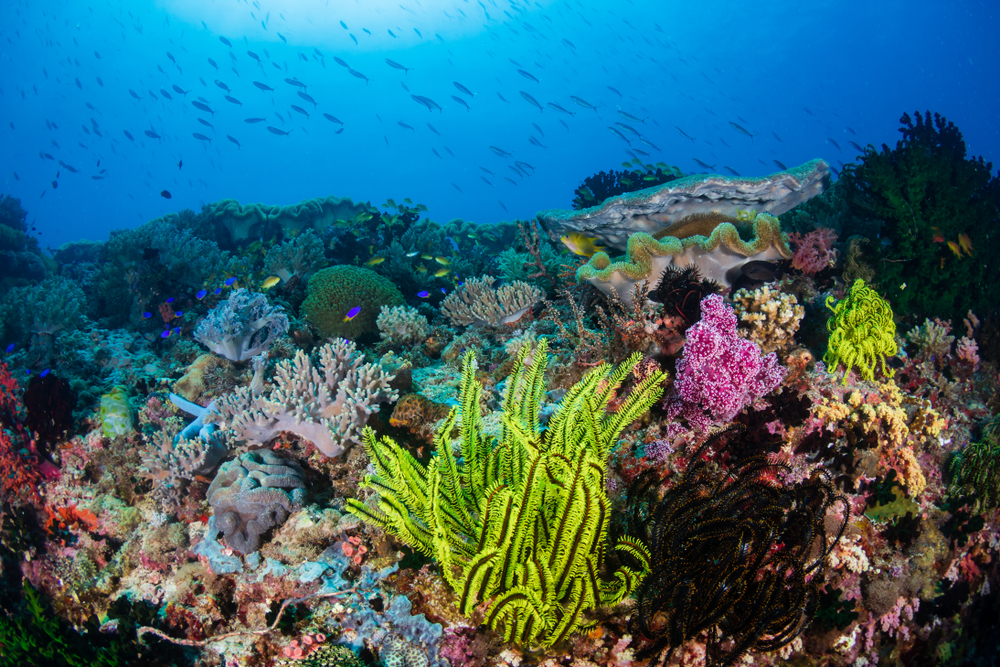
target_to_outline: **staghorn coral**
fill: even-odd
[[[493,288],[494,276],[485,275],[478,278],[470,278],[460,287],[447,296],[441,303],[441,310],[453,325],[491,326],[495,327],[516,322],[541,299],[542,293],[538,288],[523,282],[516,281]]]
[[[335,457],[360,440],[360,433],[370,414],[379,411],[379,403],[395,401],[399,394],[388,386],[393,378],[378,364],[364,363],[364,355],[358,352],[354,343],[341,338],[319,349],[319,366],[314,366],[305,353],[299,350],[293,361],[283,361],[277,365],[274,388],[266,395],[254,395],[250,388],[241,388],[217,400],[214,408],[205,414],[205,421],[219,426],[227,435],[250,446],[264,446],[284,430],[310,441],[326,456]]]
[[[794,295],[774,290],[766,285],[753,291],[744,289],[738,290],[733,297],[735,310],[739,318],[739,333],[759,346],[763,354],[787,350],[794,344],[794,336],[806,312]]]
[[[669,419],[685,418],[691,426],[699,430],[706,430],[715,424],[729,422],[744,408],[779,386],[786,373],[774,353],[763,355],[756,344],[738,336],[736,312],[725,303],[720,295],[714,294],[704,298],[701,304],[702,319],[688,330],[682,358],[677,364],[677,374],[673,392],[667,400],[666,405]]]
[[[245,361],[269,349],[276,339],[288,331],[288,318],[279,308],[270,305],[265,295],[248,291],[241,288],[230,293],[228,299],[213,308],[199,324],[194,333],[195,339],[217,354],[233,361]]]
[[[284,283],[297,276],[301,280],[307,280],[313,273],[321,268],[326,262],[322,240],[312,230],[308,230],[294,238],[272,247],[268,252],[264,260],[264,273],[268,275],[277,275]]]
[[[896,330],[891,306],[873,290],[867,287],[863,280],[858,279],[852,286],[847,296],[833,306],[834,296],[827,297],[826,305],[834,314],[827,324],[830,336],[824,362],[835,372],[839,364],[843,363],[845,370],[842,383],[846,384],[848,374],[856,365],[861,376],[868,380],[873,380],[875,365],[880,360],[883,374],[891,378],[894,372],[886,368],[885,359],[896,354],[897,350],[895,335]]]
[[[259,550],[262,535],[269,530],[284,523],[290,514],[301,507],[305,500],[305,473],[294,461],[269,450],[260,450],[243,454],[237,459],[223,464],[209,488],[207,498],[213,510],[215,531],[223,533],[229,546],[243,554],[248,554]]]
[[[427,320],[417,309],[405,306],[383,307],[377,318],[377,325],[383,340],[392,345],[403,345],[412,346],[423,342],[430,335],[430,327]]]

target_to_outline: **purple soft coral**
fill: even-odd
[[[672,395],[667,399],[668,416],[672,419],[684,417],[694,429],[705,430],[716,424],[730,422],[744,407],[778,387],[786,375],[786,369],[780,365],[774,352],[763,357],[757,345],[737,335],[737,317],[732,307],[728,306],[720,295],[709,295],[701,301],[701,319],[688,330],[683,356],[677,365],[677,377]]]
[[[245,361],[268,349],[278,337],[288,331],[288,319],[279,308],[271,306],[263,294],[253,294],[244,289],[237,289],[231,293],[227,301],[222,302],[208,313],[206,317],[198,326],[194,334],[195,339],[216,353],[232,361]]]

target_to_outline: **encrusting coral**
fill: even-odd
[[[520,281],[515,281],[493,288],[496,279],[492,276],[485,275],[478,278],[467,279],[461,286],[446,297],[441,303],[441,310],[453,325],[494,326],[513,323],[520,319],[542,296],[541,290],[534,286]]]
[[[356,499],[348,499],[348,510],[390,532],[425,555],[436,558],[447,581],[458,594],[460,611],[467,615],[487,600],[486,623],[495,630],[502,629],[506,641],[550,646],[590,625],[582,613],[597,606],[618,604],[643,579],[647,553],[643,544],[625,537],[614,547],[636,558],[642,567],[638,572],[621,565],[608,583],[599,579],[611,509],[604,487],[607,456],[623,428],[640,416],[658,399],[663,372],[654,372],[620,396],[623,382],[641,358],[637,353],[616,369],[604,363],[571,388],[542,432],[538,418],[545,387],[543,374],[549,359],[544,339],[534,351],[522,348],[504,394],[502,435],[498,441],[483,435],[480,411],[480,387],[475,378],[475,358],[471,353],[464,358],[460,407],[453,408],[437,436],[435,453],[426,467],[389,438],[378,440],[370,429],[364,430],[365,445],[377,472],[367,477],[364,485],[377,491],[377,509]],[[461,415],[460,459],[452,449],[451,433]],[[607,406],[617,398],[617,411],[610,413]]]
[[[893,372],[885,367],[885,359],[896,354],[897,346],[895,339],[896,330],[891,307],[880,295],[867,286],[862,279],[857,279],[846,297],[833,305],[833,296],[827,298],[826,305],[834,314],[827,324],[830,334],[827,351],[823,358],[831,370],[836,370],[839,363],[845,366],[843,382],[846,385],[848,373],[856,366],[863,379],[873,380],[876,363],[880,361],[883,374],[892,377]]]
[[[293,360],[279,363],[276,369],[275,386],[267,395],[255,395],[250,388],[243,387],[215,401],[215,408],[206,414],[205,421],[219,426],[226,435],[249,446],[265,446],[282,431],[292,432],[311,442],[326,456],[336,457],[352,445],[360,442],[361,430],[371,413],[379,411],[379,403],[395,401],[399,394],[388,385],[393,378],[378,363],[364,363],[364,355],[357,352],[354,342],[338,339],[319,349],[319,367],[315,366],[300,349]]]
[[[753,291],[742,289],[733,294],[734,308],[739,318],[739,333],[759,346],[764,354],[785,349],[794,344],[794,336],[805,314],[805,310],[794,295],[774,290],[766,285]]]

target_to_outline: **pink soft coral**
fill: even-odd
[[[683,356],[677,364],[677,377],[672,395],[667,399],[668,418],[685,417],[694,428],[706,430],[715,424],[732,421],[742,409],[779,386],[785,377],[786,369],[780,365],[774,352],[762,357],[760,347],[737,335],[737,317],[733,308],[725,303],[720,295],[708,295],[701,303],[702,318],[688,330]]]
[[[836,252],[832,247],[838,236],[836,231],[826,228],[820,228],[804,235],[797,233],[788,233],[788,239],[796,247],[792,259],[792,267],[800,270],[807,275],[813,275],[833,265],[836,260]]]

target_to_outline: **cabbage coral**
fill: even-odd
[[[851,288],[847,297],[833,305],[833,296],[828,297],[826,304],[834,313],[827,325],[830,335],[828,346],[824,359],[829,368],[834,369],[841,363],[845,366],[844,385],[852,368],[856,366],[864,379],[873,380],[875,363],[880,360],[883,373],[890,377],[894,374],[885,367],[885,359],[896,354],[895,327],[891,306],[873,290],[865,285],[865,280],[857,279]]]

